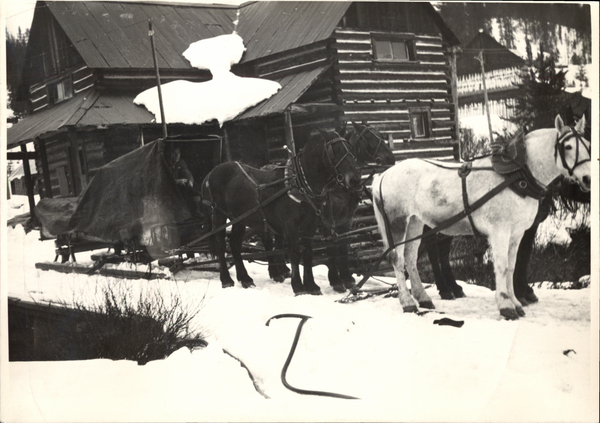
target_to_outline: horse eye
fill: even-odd
[[[565,150],[572,150],[573,148],[573,146],[571,145],[566,145],[565,148]]]

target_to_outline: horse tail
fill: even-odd
[[[384,208],[383,199],[381,191],[381,187],[383,179],[383,173],[374,176],[371,187],[374,211],[375,217],[381,232],[382,238],[386,249],[393,245],[393,241],[391,239],[391,232],[388,218]]]

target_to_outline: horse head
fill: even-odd
[[[354,130],[350,134],[349,142],[354,146],[357,152],[357,159],[363,163],[374,162],[378,165],[392,166],[395,162],[395,158],[385,139],[377,130],[367,125],[362,125],[357,123],[353,123]]]
[[[558,114],[555,120],[555,127],[557,131],[557,136],[555,144],[555,160],[558,166],[562,168],[568,178],[576,181],[584,192],[589,192],[591,189],[591,148],[590,141],[584,138],[585,122],[585,115],[580,119],[574,127],[564,125],[563,121]]]
[[[323,149],[323,162],[337,183],[348,189],[355,191],[361,189],[361,173],[356,160],[356,151],[350,143],[346,139],[341,137],[336,132],[327,132],[319,130],[321,137],[324,142]]]

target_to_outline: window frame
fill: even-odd
[[[372,57],[374,62],[393,63],[413,63],[418,62],[415,44],[415,34],[409,34],[387,33],[373,32],[371,34]],[[392,43],[397,42],[402,42],[405,46],[408,58],[406,59],[395,58],[387,59],[378,57],[376,42],[390,42],[390,50],[393,56],[393,48]]]
[[[409,122],[411,133],[411,139],[416,141],[427,140],[432,138],[432,129],[431,112],[430,108],[426,107],[421,107],[417,108],[409,108]],[[413,118],[417,116],[421,116],[425,118],[424,127],[425,132],[424,136],[417,136],[417,129],[413,122]]]

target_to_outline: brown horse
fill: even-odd
[[[327,191],[338,185],[356,190],[360,188],[360,172],[357,166],[354,148],[344,139],[333,133],[322,133],[309,139],[301,151],[288,162],[288,167],[268,170],[258,169],[236,162],[223,163],[212,170],[202,183],[201,190],[205,204],[210,204],[213,227],[222,226],[228,218],[232,220],[252,211],[257,210],[231,226],[230,247],[235,265],[237,278],[245,288],[254,286],[252,278],[248,275],[241,257],[242,239],[247,226],[260,232],[271,231],[284,237],[292,266],[291,285],[296,295],[309,293],[315,295],[321,294],[319,286],[315,283],[312,271],[312,250],[311,237],[314,235]],[[225,258],[225,229],[212,236],[214,252],[220,262],[220,277],[223,288],[235,285],[229,274]],[[304,282],[300,276],[300,243],[303,247]]]

